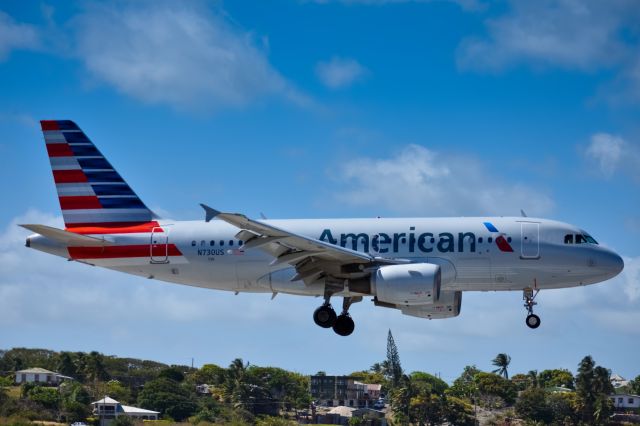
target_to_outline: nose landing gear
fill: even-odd
[[[523,290],[523,299],[525,302],[524,306],[527,310],[528,314],[525,321],[527,326],[532,329],[535,329],[539,327],[541,322],[540,317],[533,313],[533,307],[538,304],[535,302],[535,298],[539,292],[539,289],[534,292],[532,288],[527,288]]]

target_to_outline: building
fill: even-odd
[[[119,402],[107,396],[104,397],[104,398],[91,404],[93,407],[93,414],[97,416],[100,420],[100,425],[106,425],[112,420],[120,416],[128,416],[135,419],[146,420],[158,420],[159,412],[130,406],[123,405]]]
[[[640,409],[640,396],[631,394],[615,394],[609,396],[612,401],[614,406],[617,410],[635,410]]]
[[[355,407],[366,407],[373,406],[377,399],[380,397],[381,385],[375,384],[366,384],[359,381],[352,377],[346,376],[336,376],[317,375],[311,376],[310,383],[310,392],[314,400],[318,401],[318,405],[334,407],[340,406]]]
[[[617,374],[612,374],[610,377],[611,384],[612,384],[614,388],[619,388],[627,385],[631,382],[630,381]]]
[[[15,371],[15,384],[32,383],[39,383],[53,385],[57,385],[65,380],[73,380],[72,378],[64,375],[41,368],[30,368],[25,370]]]

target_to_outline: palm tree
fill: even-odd
[[[536,370],[530,370],[527,374],[531,382],[531,387],[538,387],[539,385],[539,378],[538,371]]]
[[[506,379],[508,379],[508,373],[507,369],[512,357],[500,352],[492,362],[492,364],[498,368],[491,372],[501,375]]]

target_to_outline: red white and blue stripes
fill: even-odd
[[[95,146],[72,120],[47,120],[40,123],[42,127],[66,228],[123,228],[134,227],[143,228],[148,232],[159,225],[153,219],[153,214],[133,191]]]

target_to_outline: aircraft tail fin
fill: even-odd
[[[83,132],[72,120],[42,120],[41,125],[66,228],[70,231],[82,233],[99,233],[98,228],[147,228],[154,218],[154,214],[141,200]],[[82,232],[83,229],[96,231]]]

